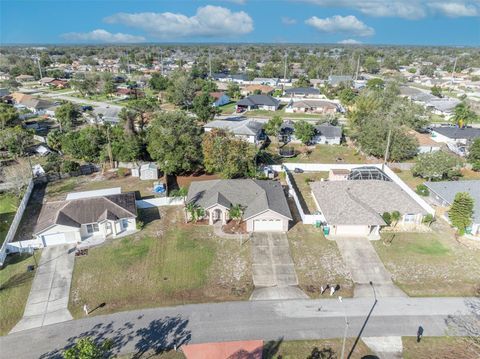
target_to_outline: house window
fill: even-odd
[[[87,233],[91,234],[97,232],[99,232],[99,227],[98,223],[91,223],[93,224],[88,224],[86,225],[87,231]]]
[[[406,214],[404,218],[404,222],[407,223],[415,222],[415,217],[417,217],[413,214]]]
[[[121,221],[122,229],[124,229],[128,228],[129,223],[128,219],[122,219]]]

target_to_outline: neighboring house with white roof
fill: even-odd
[[[426,182],[425,184],[429,190],[429,198],[439,206],[448,207],[452,205],[456,194],[460,192],[465,192],[472,196],[474,203],[474,211],[473,220],[470,232],[473,235],[480,236],[480,180],[464,180],[462,181],[452,181]]]
[[[284,91],[284,95],[290,97],[314,98],[321,96],[319,89],[312,87],[297,87],[295,88],[291,88],[287,89]]]
[[[250,143],[255,144],[265,139],[265,135],[263,130],[264,124],[260,122],[253,119],[237,118],[230,119],[220,120],[215,120],[208,123],[204,125],[205,132],[209,132],[213,129],[220,129],[225,130],[231,132],[234,136],[245,140]]]
[[[379,179],[352,179],[354,172],[353,169],[347,180],[342,180],[315,182],[310,184],[313,197],[320,214],[326,219],[324,225],[329,228],[330,234],[340,236],[378,236],[381,228],[387,225],[382,216],[386,212],[398,211],[401,216],[398,226],[404,226],[410,228],[421,223],[427,212],[408,194],[399,186],[387,177],[383,180]]]
[[[258,78],[254,78],[251,82],[251,84],[256,85],[267,85],[273,87],[274,87],[278,86],[279,82],[279,79],[277,78],[264,78],[256,77]]]
[[[205,217],[211,225],[218,223],[225,225],[230,218],[229,213],[231,208],[239,204],[243,211],[243,215],[242,220],[246,222],[246,228],[248,232],[288,232],[289,223],[293,219],[282,186],[278,181],[266,180],[240,179],[232,179],[230,180],[215,180],[192,182],[189,188],[186,203],[197,205],[205,210]]]
[[[314,125],[315,133],[310,142],[313,144],[332,144],[338,145],[341,143],[342,135],[342,128],[339,126],[334,126],[328,123],[324,123],[319,125]],[[294,121],[286,121],[281,124],[280,132],[278,137],[280,141],[286,143],[291,142],[298,143],[301,141],[296,138],[295,134]]]

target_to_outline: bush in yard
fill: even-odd
[[[142,230],[144,227],[144,222],[140,220],[137,220],[136,223],[136,229],[138,230]]]
[[[420,195],[421,196],[429,196],[429,190],[427,186],[423,184],[418,184],[416,188],[416,193]]]
[[[128,169],[124,168],[119,168],[117,171],[117,175],[120,177],[126,177],[128,174]]]
[[[422,221],[423,223],[428,225],[429,226],[435,221],[435,217],[431,214],[427,214],[423,219]]]
[[[95,343],[92,338],[86,337],[78,340],[73,347],[63,352],[63,359],[99,359],[106,358],[108,351],[112,348],[112,344],[111,340],[106,340],[99,344]]]
[[[389,225],[392,223],[391,214],[388,212],[384,212],[382,215],[382,217],[386,224]]]
[[[478,172],[480,172],[480,161],[473,163],[472,166],[472,170]]]
[[[62,163],[62,167],[61,169],[63,173],[70,173],[78,171],[80,167],[80,165],[78,162],[70,160],[66,160]]]
[[[422,154],[418,155],[416,162],[412,169],[412,173],[417,176],[430,180],[438,180],[451,178],[450,176],[457,174],[451,171],[459,165],[458,159],[452,155],[442,151],[437,151],[435,152]]]
[[[468,193],[464,192],[460,192],[455,195],[454,201],[448,213],[449,218],[453,226],[457,228],[460,234],[464,233],[466,227],[468,227],[472,222],[473,215],[474,201],[472,197]]]

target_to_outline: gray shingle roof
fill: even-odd
[[[237,105],[242,106],[267,105],[265,106],[278,106],[279,103],[280,102],[271,96],[267,95],[251,95],[237,102]]]
[[[246,135],[253,136],[258,134],[263,128],[264,124],[258,121],[251,119],[238,119],[215,120],[210,122],[203,126],[206,128],[214,128],[227,130],[231,132],[236,135]]]
[[[467,128],[447,127],[434,127],[433,131],[452,139],[474,139],[478,137],[480,137],[480,128]]]
[[[269,180],[264,181],[248,179],[231,179],[229,180],[218,180],[191,182],[187,198],[187,203],[195,203],[204,208],[208,208],[216,204],[229,208],[238,204],[244,207],[244,220],[255,216],[267,210],[272,210],[292,220],[292,218],[286,198],[280,182]]]
[[[115,220],[126,218],[136,217],[135,192],[129,192],[127,193],[98,197],[85,198],[59,202],[46,203],[43,207],[33,233],[38,233],[56,224],[79,228],[82,224],[95,223],[106,219]]]
[[[306,95],[313,94],[318,94],[321,92],[317,89],[312,87],[300,87],[298,88],[290,88],[285,90],[285,94],[302,94]]]
[[[474,200],[474,219],[475,223],[480,223],[480,180],[466,180],[462,181],[452,181],[430,182],[426,182],[425,185],[433,192],[450,204],[452,204],[454,200],[456,194],[460,192],[466,192],[470,194]]]
[[[341,137],[342,135],[342,128],[339,126],[334,126],[330,124],[322,124],[320,125],[316,125],[315,128],[317,135],[325,136],[327,138],[334,138]]]
[[[329,224],[334,225],[386,225],[381,216],[384,212],[389,212],[398,211],[402,214],[427,214],[425,210],[418,204],[404,191],[399,186],[392,182],[375,180],[358,180],[354,181],[333,181],[315,182],[310,184],[314,196],[320,207],[320,210]]]

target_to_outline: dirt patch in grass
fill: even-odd
[[[432,358],[439,359],[449,359],[453,358],[460,359],[471,359],[480,357],[480,349],[472,346],[465,338],[455,337],[423,337],[420,343],[417,343],[416,338],[412,337],[403,337],[402,340],[404,349],[403,350],[403,359],[428,359]]]
[[[160,210],[160,218],[146,223],[142,231],[132,236],[117,240],[112,240],[100,247],[90,249],[88,257],[77,258],[75,265],[69,306],[74,317],[82,317],[82,305],[86,303],[92,308],[102,303],[107,304],[92,314],[104,314],[124,310],[158,306],[218,301],[247,299],[253,287],[250,266],[250,253],[249,246],[233,240],[220,239],[214,236],[210,227],[184,223],[183,209],[178,206]]]
[[[353,284],[350,273],[344,264],[340,253],[337,247],[336,242],[327,240],[324,236],[321,229],[317,229],[310,225],[305,225],[298,223],[287,234],[289,240],[291,252],[299,282],[300,287],[310,296],[316,298],[320,297],[320,287],[329,284],[341,285],[338,294],[344,297],[351,297],[353,294]]]
[[[201,181],[212,180],[219,179],[219,176],[215,175],[206,174],[202,174],[198,175],[194,174],[193,175],[185,176],[177,176],[177,183],[179,187],[181,187],[188,188],[192,182]]]
[[[0,270],[0,335],[6,335],[22,317],[27,299],[29,294],[34,275],[34,272],[27,272],[27,266],[35,264],[32,256],[26,255],[14,254],[8,256],[4,265]],[[35,254],[39,259],[39,253]]]
[[[392,275],[393,280],[410,296],[474,296],[480,288],[480,249],[466,245],[454,239],[453,235],[446,227],[442,226],[429,233],[396,233],[391,245],[386,246],[382,241],[372,242],[383,262]],[[383,233],[382,236],[390,238],[391,234]]]
[[[286,341],[269,341],[264,343],[263,359],[286,359],[309,358],[320,358],[331,359],[340,358],[342,347],[342,339],[327,339],[323,340]],[[360,340],[357,344],[350,358],[355,359],[359,359],[369,355],[373,354],[367,346]],[[353,346],[355,338],[347,338],[345,347],[347,354]]]
[[[298,189],[298,193],[303,201],[302,205],[303,209],[306,214],[312,214],[318,210],[313,197],[311,190],[310,183],[320,181],[323,179],[328,179],[328,172],[309,172],[307,173],[298,173],[300,174],[293,173],[292,176],[296,186]]]

